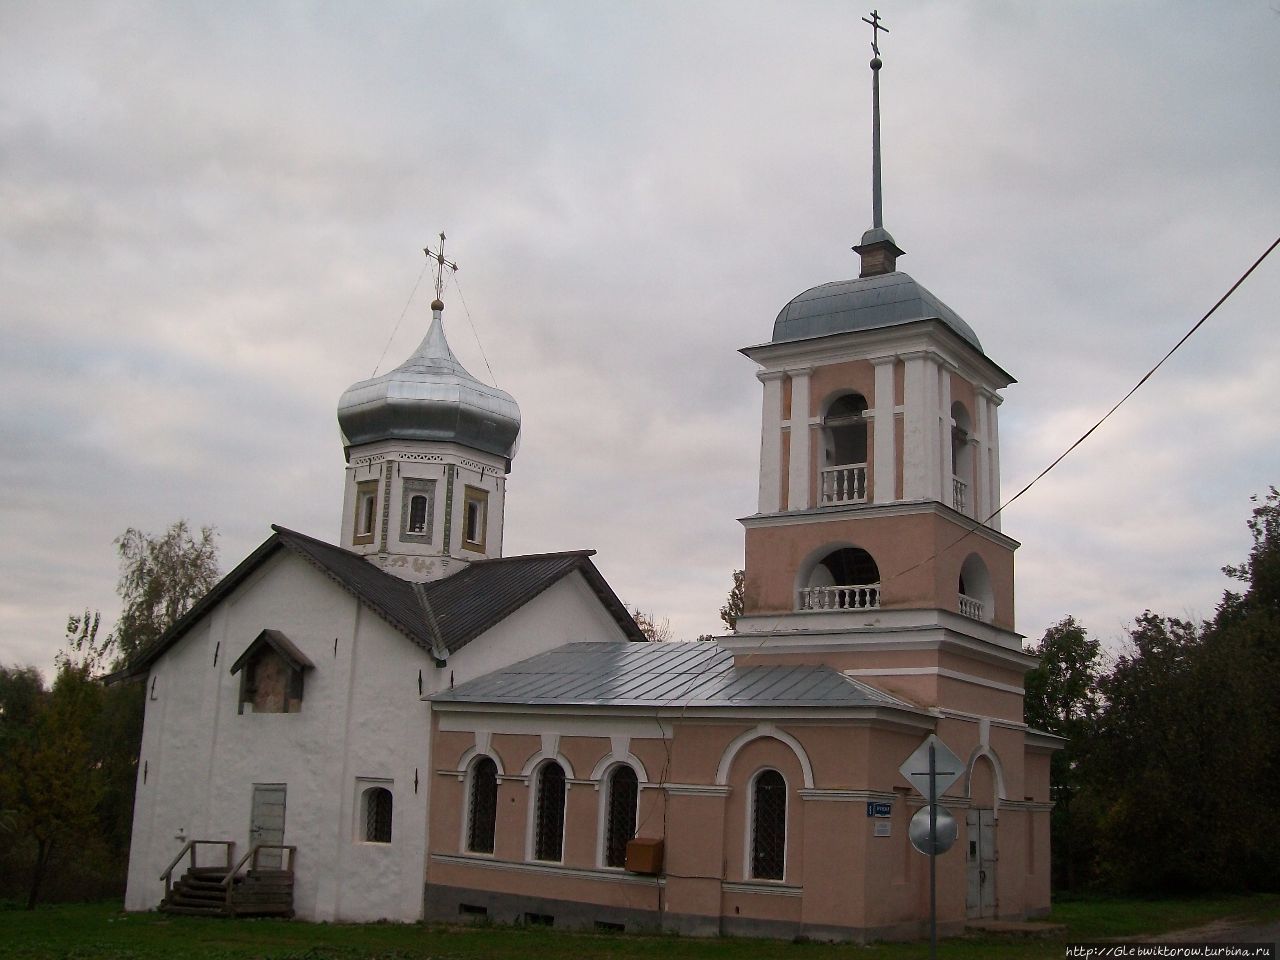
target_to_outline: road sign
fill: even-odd
[[[891,802],[876,801],[868,801],[866,805],[867,817],[875,817],[884,818],[891,817],[892,813],[892,806]]]
[[[964,765],[960,758],[935,735],[931,734],[907,759],[899,768],[905,779],[931,803],[937,803],[939,797],[964,773]],[[934,756],[934,773],[931,791],[930,787],[930,749],[932,745]]]
[[[954,817],[947,808],[940,805],[933,805],[936,812],[936,832],[932,844],[930,844],[930,807],[926,806],[917,811],[910,821],[908,835],[912,846],[923,854],[940,854],[949,850],[958,837],[958,826]]]

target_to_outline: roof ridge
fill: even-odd
[[[509,562],[557,557],[582,557],[587,558],[597,555],[597,550],[589,548],[573,550],[556,551],[484,558],[469,562],[471,566],[489,565],[504,562]]]

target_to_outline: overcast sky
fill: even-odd
[[[768,340],[776,313],[801,290],[858,273],[851,247],[870,224],[869,12],[845,0],[798,2],[88,3],[0,2],[0,470],[0,663],[50,666],[68,612],[89,606],[116,620],[114,538],[130,525],[157,533],[178,517],[217,527],[225,572],[281,524],[332,541],[338,536],[344,464],[334,409],[345,386],[402,362],[426,331],[431,295],[426,279],[391,338],[423,263],[421,248],[444,228],[475,329],[451,286],[445,318],[452,347],[474,375],[488,379],[481,343],[499,384],[519,401],[525,426],[507,489],[507,554],[588,547],[622,599],[668,618],[678,637],[721,630],[717,612],[744,553],[739,518],[755,511],[761,388],[739,347]],[[881,2],[886,225],[908,254],[899,265],[949,304],[975,329],[990,357],[1018,378],[1000,412],[1005,494],[1032,478],[1135,382],[1280,234],[1280,6],[1273,0],[1214,3]],[[1006,513],[1003,530],[1018,540],[1017,627],[1032,640],[1068,613],[1111,642],[1142,609],[1207,618],[1229,583],[1219,569],[1246,556],[1249,497],[1280,481],[1280,351],[1276,345],[1280,252],[1094,437]]]

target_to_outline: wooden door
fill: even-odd
[[[250,846],[257,844],[282,844],[284,839],[286,800],[286,784],[253,784],[251,820],[249,835]],[[260,869],[281,869],[283,850],[262,850],[257,860]]]
[[[966,908],[967,918],[995,917],[996,913],[996,866],[997,862],[996,823],[993,809],[969,809],[966,815],[966,849],[967,885]]]

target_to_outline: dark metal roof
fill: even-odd
[[[897,271],[885,274],[823,284],[805,291],[790,301],[775,319],[772,343],[796,341],[847,332],[885,328],[922,320],[938,319],[981,353],[982,347],[973,330],[949,307],[906,273]]]
[[[435,702],[575,706],[718,707],[890,707],[914,710],[918,709],[877,689],[824,666],[734,666],[734,655],[710,641],[637,644],[586,642],[568,644],[430,696]]]
[[[273,524],[273,535],[236,567],[153,645],[138,654],[125,669],[107,679],[125,679],[145,675],[154,661],[276,552],[285,549],[307,560],[417,644],[437,656],[456,651],[569,574],[578,571],[627,636],[634,641],[645,640],[636,623],[590,559],[595,553],[590,550],[478,560],[454,575],[424,584],[414,584],[387,573],[351,551]]]

